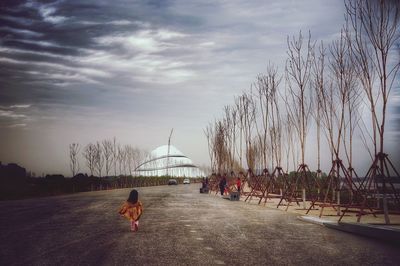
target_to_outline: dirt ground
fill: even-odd
[[[128,221],[118,216],[117,212],[120,205],[128,197],[129,189],[81,193],[72,195],[24,200],[0,202],[0,265],[322,265],[398,265],[400,258],[400,248],[391,244],[338,231],[297,219],[298,214],[291,211],[287,212],[271,207],[259,205],[254,202],[230,201],[213,194],[199,194],[199,184],[138,188],[144,207],[144,212],[140,221],[139,232],[131,233]]]

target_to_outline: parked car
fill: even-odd
[[[185,178],[183,181],[183,184],[190,184],[190,179],[189,178]]]
[[[178,183],[176,179],[169,179],[168,181],[168,185],[178,185]]]

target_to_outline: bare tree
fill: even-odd
[[[359,86],[354,79],[354,86],[350,86],[347,95],[347,112],[346,110],[347,116],[346,122],[344,126],[345,135],[343,139],[344,149],[348,163],[348,168],[350,177],[353,177],[353,173],[357,177],[358,177],[353,167],[353,141],[355,132],[359,127],[359,123],[362,118],[360,114],[360,108],[362,101],[361,92]],[[356,74],[353,67],[353,74],[355,79]]]
[[[400,66],[399,60],[392,62],[389,57],[400,37],[399,32],[399,5],[391,1],[384,0],[378,1],[360,1],[362,0],[350,1],[345,2],[347,14],[346,18],[352,28],[352,35],[348,34],[351,39],[352,49],[361,83],[369,102],[370,106],[373,124],[379,135],[379,153],[384,153],[384,138],[387,106],[390,94]],[[378,78],[378,82],[375,87],[373,79],[375,74]]]
[[[136,170],[139,166],[144,160],[148,153],[138,148],[134,148],[133,155],[133,169],[135,170],[134,174],[136,175]]]
[[[298,38],[288,39],[288,58],[286,66],[286,79],[289,91],[289,97],[287,103],[291,107],[287,109],[292,120],[292,124],[294,125],[299,138],[301,155],[301,164],[304,165],[305,161],[306,139],[309,126],[309,119],[311,112],[310,84],[310,74],[313,57],[312,57],[314,46],[311,42],[311,37],[310,33],[307,42],[307,46],[304,51],[303,43],[304,41],[301,31]]]
[[[329,63],[329,67],[331,75],[329,86],[325,86],[323,82],[323,71],[324,67],[323,63],[324,51],[322,46],[318,60],[315,64],[314,74],[315,78],[317,97],[317,102],[320,112],[318,115],[322,120],[327,134],[327,138],[333,159],[331,168],[328,175],[327,186],[324,197],[324,205],[321,209],[321,215],[325,206],[330,206],[337,210],[339,216],[340,215],[341,195],[344,191],[348,191],[351,199],[354,193],[358,193],[358,189],[352,179],[341,159],[342,158],[341,147],[346,146],[345,138],[346,122],[346,113],[348,109],[348,105],[351,100],[352,94],[356,85],[356,73],[354,69],[352,57],[349,45],[345,38],[346,30],[341,31],[340,38],[333,41],[329,48],[330,54]],[[328,200],[328,195],[332,192],[332,200]],[[313,207],[316,199],[314,199],[309,210]],[[347,117],[351,117],[348,113]]]
[[[126,153],[124,147],[119,144],[118,144],[117,148],[118,152],[117,158],[118,162],[120,175],[125,175],[126,177]]]
[[[311,34],[309,34],[306,48],[303,47],[303,37],[301,31],[298,38],[287,39],[288,47],[288,58],[286,63],[285,74],[287,89],[287,95],[284,99],[286,105],[286,109],[297,134],[300,145],[301,158],[301,162],[297,170],[297,174],[295,184],[290,190],[285,192],[278,205],[279,206],[284,198],[286,200],[290,203],[296,196],[295,194],[298,181],[300,181],[302,188],[303,208],[306,209],[306,189],[310,193],[314,192],[310,186],[308,173],[309,171],[308,167],[305,163],[305,156],[307,133],[308,133],[310,116],[312,108],[311,92],[310,88],[311,68],[313,64],[313,55],[314,45],[311,41]]]
[[[239,144],[239,149],[237,149],[237,153],[239,158],[239,163],[240,167],[243,167],[243,141],[244,121],[244,112],[243,103],[241,99],[241,95],[240,97],[235,97],[235,109],[237,113],[237,121],[239,133],[239,141],[238,146]]]
[[[244,132],[246,159],[247,163],[247,167],[254,170],[255,164],[255,149],[253,146],[254,139],[253,134],[253,128],[255,124],[256,112],[254,101],[251,96],[251,94],[244,93],[241,97],[241,105],[243,109],[243,124]]]
[[[77,143],[73,143],[69,145],[69,150],[70,164],[70,168],[72,173],[72,177],[74,177],[77,173],[79,170],[79,162],[78,157],[80,150],[80,145]]]
[[[314,95],[313,99],[314,103],[314,111],[313,115],[316,122],[317,134],[317,174],[320,178],[321,170],[321,123],[322,103],[323,105],[321,93],[325,93],[325,60],[326,52],[322,41],[319,47],[318,55],[314,55],[312,70],[313,76]]]
[[[270,125],[271,149],[273,155],[272,157],[274,160],[276,167],[281,167],[282,159],[282,124],[281,119],[280,104],[278,96],[278,89],[281,79],[278,75],[278,71],[276,67],[270,64],[267,70],[267,81],[270,92],[270,121],[271,121]]]
[[[126,159],[127,163],[126,163],[129,173],[130,176],[132,176],[132,172],[135,168],[134,169],[135,163],[135,159],[136,161],[135,154],[135,150],[132,146],[128,145],[125,145],[124,147],[126,155]]]
[[[106,176],[109,176],[109,173],[111,169],[111,167],[113,163],[113,142],[110,140],[104,140],[102,141],[102,145],[104,160],[104,164],[105,168]]]
[[[216,166],[214,158],[214,153],[215,155],[214,149],[214,145],[215,133],[213,125],[214,125],[213,123],[209,123],[209,124],[204,131],[204,133],[207,139],[209,156],[210,159],[211,171],[214,172],[216,171]]]
[[[349,104],[350,99],[349,97],[356,84],[356,74],[354,70],[352,56],[349,47],[349,42],[346,41],[345,36],[345,30],[342,30],[339,39],[334,41],[330,46],[330,52],[331,56],[329,65],[332,74],[333,90],[334,94],[331,100],[330,117],[334,117],[331,130],[330,140],[332,149],[334,154],[334,160],[328,177],[331,182],[328,185],[328,189],[325,195],[325,202],[331,187],[333,199],[335,198],[335,193],[337,193],[337,204],[340,204],[340,185],[342,180],[345,179],[345,187],[351,195],[358,190],[351,178],[341,159],[343,157],[339,149],[346,144],[345,140],[346,118],[347,105]]]
[[[399,40],[400,36],[399,32],[400,10],[399,4],[394,1],[381,0],[379,1],[345,0],[346,14],[346,21],[350,26],[352,31],[348,31],[348,38],[351,44],[353,56],[361,84],[367,98],[371,114],[373,137],[373,144],[375,152],[375,159],[367,173],[366,178],[362,185],[368,195],[371,193],[371,185],[377,183],[377,177],[382,183],[382,193],[383,209],[386,223],[390,223],[387,199],[387,189],[393,190],[390,194],[394,195],[396,202],[396,207],[400,209],[400,195],[396,190],[388,177],[394,174],[398,177],[400,177],[397,171],[386,153],[384,153],[384,140],[386,120],[386,115],[389,97],[391,91],[399,70],[400,64],[399,60],[391,61],[391,54],[395,53],[394,49]],[[392,186],[387,187],[385,183],[390,183]],[[347,210],[347,209],[342,213],[341,219]],[[373,79],[377,76],[377,82]],[[363,200],[362,205],[367,201]]]
[[[95,149],[95,168],[99,177],[102,177],[102,171],[104,164],[104,158],[102,146],[100,142],[96,142]]]
[[[116,141],[116,137],[113,138],[112,153],[112,159],[114,166],[114,175],[116,178],[117,174],[117,163],[119,158],[118,155],[118,147]]]
[[[233,165],[237,165],[237,160],[235,159],[236,153],[236,146],[237,146],[236,142],[237,138],[238,122],[238,111],[235,105],[234,105],[230,108],[231,114],[231,130],[230,135],[231,133],[231,139],[232,143],[231,148],[232,165],[231,166],[232,170],[236,171],[240,171],[242,169],[242,165],[238,165],[240,166],[235,169],[234,170]]]
[[[267,73],[257,77],[257,82],[253,85],[256,90],[256,96],[258,104],[258,108],[256,113],[261,115],[259,118],[255,119],[255,123],[257,131],[259,149],[257,149],[262,157],[262,168],[267,168],[269,161],[271,168],[274,168],[274,164],[278,167],[281,163],[281,143],[282,131],[278,97],[277,91],[280,81],[276,67],[270,63],[267,68]],[[261,124],[261,130],[258,125],[259,122]],[[257,121],[261,119],[261,122]]]
[[[331,58],[329,67],[331,68],[333,84],[334,88],[335,98],[332,99],[335,110],[330,109],[330,116],[334,116],[335,120],[335,124],[332,129],[332,134],[336,131],[335,139],[331,138],[331,142],[335,157],[335,159],[339,159],[341,157],[340,152],[340,147],[341,147],[345,122],[346,106],[349,101],[349,95],[354,87],[356,78],[349,48],[345,38],[343,29],[339,39],[334,41],[330,47]]]
[[[224,107],[224,117],[223,122],[225,133],[225,139],[224,137],[226,152],[226,170],[228,173],[232,171],[233,171],[233,166],[234,162],[233,153],[232,153],[234,145],[233,140],[233,119],[231,113],[231,107],[228,105]]]
[[[142,165],[150,160],[151,154],[146,150],[139,150],[138,152],[138,156],[137,165],[135,167],[135,175],[140,175],[140,173],[139,169]]]
[[[270,110],[271,102],[270,104],[271,98],[271,89],[269,80],[269,76],[261,74],[257,76],[257,80],[254,85],[256,91],[256,95],[257,99],[259,112],[261,115],[260,119],[261,121],[261,126],[259,127],[257,122],[259,120],[255,118],[255,124],[257,129],[258,143],[259,149],[261,153],[263,160],[264,168],[267,167],[268,162],[267,153],[267,145],[269,129]],[[271,162],[272,160],[268,160]]]
[[[90,143],[84,147],[83,155],[86,161],[86,164],[89,169],[89,170],[92,177],[96,166],[95,164],[96,158],[96,147],[94,144]]]
[[[217,172],[220,173],[226,172],[227,169],[223,166],[225,166],[226,156],[227,158],[225,142],[226,134],[223,122],[219,121],[215,123],[215,132],[214,147],[215,159],[216,157]]]

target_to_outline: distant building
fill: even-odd
[[[20,179],[25,179],[26,177],[26,172],[25,168],[21,167],[18,165],[14,163],[11,163],[7,165],[3,165],[0,161],[0,176],[1,178]]]
[[[205,176],[204,172],[199,169],[193,162],[175,147],[170,144],[168,153],[168,145],[164,145],[159,147],[152,151],[150,155],[146,158],[144,162],[139,165],[135,171],[137,175],[146,176],[162,176],[185,177],[203,177]]]

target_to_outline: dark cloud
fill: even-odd
[[[2,91],[2,101],[20,99],[24,96],[40,101],[40,97],[44,95],[43,88],[49,85],[60,85],[79,82],[79,78],[83,84],[88,83],[103,82],[103,78],[109,75],[99,75],[93,71],[103,68],[100,62],[97,66],[95,62],[88,65],[77,57],[90,57],[90,61],[95,61],[96,53],[100,53],[128,59],[137,55],[141,52],[126,46],[127,38],[142,28],[153,30],[159,25],[173,25],[190,24],[189,16],[175,14],[167,11],[170,4],[170,1],[147,1],[136,3],[121,1],[94,1],[90,3],[81,3],[81,1],[6,1],[1,3],[0,16],[1,25],[0,30],[1,41],[0,52],[1,59],[0,68],[5,69],[1,75],[10,78],[0,80],[1,87],[14,88]],[[106,38],[110,36],[106,43],[99,42],[97,38]],[[56,88],[51,88],[51,95],[55,93]],[[113,41],[113,37],[120,38],[120,41]],[[83,68],[87,68],[86,72],[79,71]],[[59,98],[63,97],[61,89]],[[16,95],[5,95],[9,92]],[[124,84],[123,78],[119,83]],[[42,72],[41,76],[35,73]],[[21,91],[26,93],[17,93]]]
[[[260,43],[266,40],[258,39],[263,32],[261,29],[272,29],[274,25],[262,23],[263,12],[272,12],[272,16],[282,16],[280,5],[260,3],[242,5],[205,1],[200,3],[169,1],[90,1],[86,2],[76,1],[2,1],[0,12],[1,58],[0,67],[4,69],[0,85],[8,88],[2,91],[3,96],[2,101],[17,100],[25,102],[31,99],[39,102],[54,99],[58,102],[64,102],[66,87],[80,85],[92,88],[97,86],[99,91],[108,86],[108,93],[131,87],[132,91],[157,89],[161,85],[167,88],[169,83],[177,83],[192,77],[197,72],[223,62],[226,65],[242,63],[249,60],[247,53],[262,53]],[[87,91],[69,90],[78,94],[69,98],[86,99],[79,95]]]

